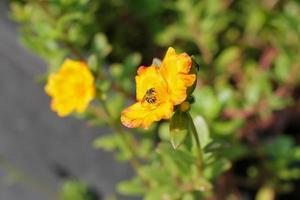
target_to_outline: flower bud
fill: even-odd
[[[186,112],[190,110],[190,106],[191,107],[189,102],[185,101],[179,105],[179,108],[182,112]]]

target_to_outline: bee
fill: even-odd
[[[151,88],[147,90],[143,98],[143,101],[145,101],[150,104],[152,104],[156,103],[157,99],[156,98],[156,92],[154,88]]]

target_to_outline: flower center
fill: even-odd
[[[145,101],[150,104],[155,104],[157,102],[157,98],[156,97],[157,93],[155,89],[156,88],[151,88],[147,90],[144,96],[142,101],[145,102]]]

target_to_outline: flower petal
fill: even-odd
[[[173,104],[170,102],[166,102],[161,104],[157,107],[151,110],[149,107],[144,107],[141,102],[137,102],[123,111],[121,117],[121,121],[123,125],[129,128],[134,128],[142,126],[143,128],[148,129],[148,128],[153,122],[158,121],[162,119],[168,119],[172,116],[173,110]]]
[[[158,90],[160,90],[160,93],[165,93],[167,88],[166,82],[165,81],[161,75],[158,67],[157,67],[153,65],[148,67],[143,66],[139,67],[138,71],[137,72],[137,76],[135,77],[136,83],[136,95],[137,101],[141,101],[143,98],[147,90],[151,88],[155,88]]]
[[[196,79],[196,75],[194,74],[189,74],[192,63],[192,61],[189,55],[185,53],[178,54],[177,55],[175,51],[171,46],[167,51],[167,52],[162,62],[160,69],[160,71],[162,75],[166,81],[168,85],[168,92],[170,96],[171,101],[176,105],[180,104],[181,103],[185,100],[187,95],[186,92],[188,87],[192,86]]]
[[[62,65],[58,71],[49,75],[47,85],[45,86],[45,90],[48,95],[52,97],[51,105],[51,109],[56,112],[62,117],[66,116],[70,114],[74,111],[81,113],[85,111],[90,102],[94,99],[95,93],[94,78],[92,74],[89,70],[87,65],[83,62],[67,59]]]

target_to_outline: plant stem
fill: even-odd
[[[203,154],[199,138],[198,137],[197,131],[194,123],[192,118],[190,114],[188,112],[189,119],[191,130],[195,140],[198,152],[197,153],[197,163],[199,170],[199,175],[201,176],[203,173],[204,160],[203,159]]]

